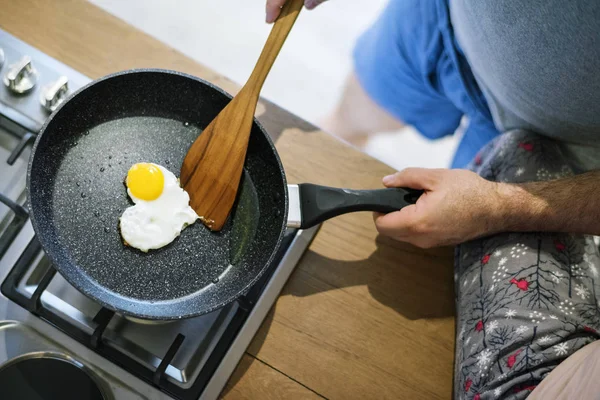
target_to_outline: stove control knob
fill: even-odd
[[[41,104],[48,112],[52,112],[65,100],[67,96],[69,91],[68,84],[68,79],[66,76],[62,76],[56,81],[51,83],[43,88],[40,95],[40,100]]]
[[[4,52],[0,47],[0,67],[1,69],[4,63],[5,59],[5,57]]]
[[[31,58],[28,56],[24,56],[21,60],[16,63],[11,65],[4,77],[4,83],[9,89],[15,93],[20,94],[26,93],[34,87],[37,81],[37,72],[34,68],[31,62]]]

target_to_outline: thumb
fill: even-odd
[[[440,179],[441,171],[443,170],[437,169],[413,168],[408,168],[394,174],[383,177],[383,184],[387,187],[406,187],[416,189],[431,190],[436,186]]]

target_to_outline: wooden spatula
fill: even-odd
[[[183,187],[190,194],[190,204],[207,227],[214,231],[219,231],[226,221],[235,200],[246,155],[248,142],[254,115],[260,92],[264,82],[303,5],[304,0],[288,0],[282,9],[279,17],[273,27],[257,63],[249,79],[242,89],[208,126],[191,146],[182,164],[180,180]]]

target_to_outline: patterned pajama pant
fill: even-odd
[[[457,301],[457,332],[454,391],[456,399],[524,399],[559,363],[584,346],[599,338],[600,324],[600,257],[592,236],[552,233],[505,233],[465,243],[456,248],[455,277]],[[486,179],[503,182],[522,182],[548,180],[568,176],[574,173],[559,145],[551,140],[524,131],[512,131],[501,136],[486,146],[473,161],[470,168]]]

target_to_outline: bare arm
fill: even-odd
[[[579,233],[600,235],[600,171],[594,171],[571,177],[550,181],[519,184],[499,184],[499,190],[502,198],[505,203],[504,219],[501,223],[503,230],[516,231],[545,231]]]
[[[384,178],[384,184],[389,187],[410,187],[426,191],[415,204],[386,215],[375,214],[376,226],[380,233],[424,248],[461,243],[475,238],[506,231],[539,231],[596,234],[600,236],[600,170],[572,177],[551,181],[520,184],[498,183],[486,180],[471,171],[456,170],[410,168]]]

